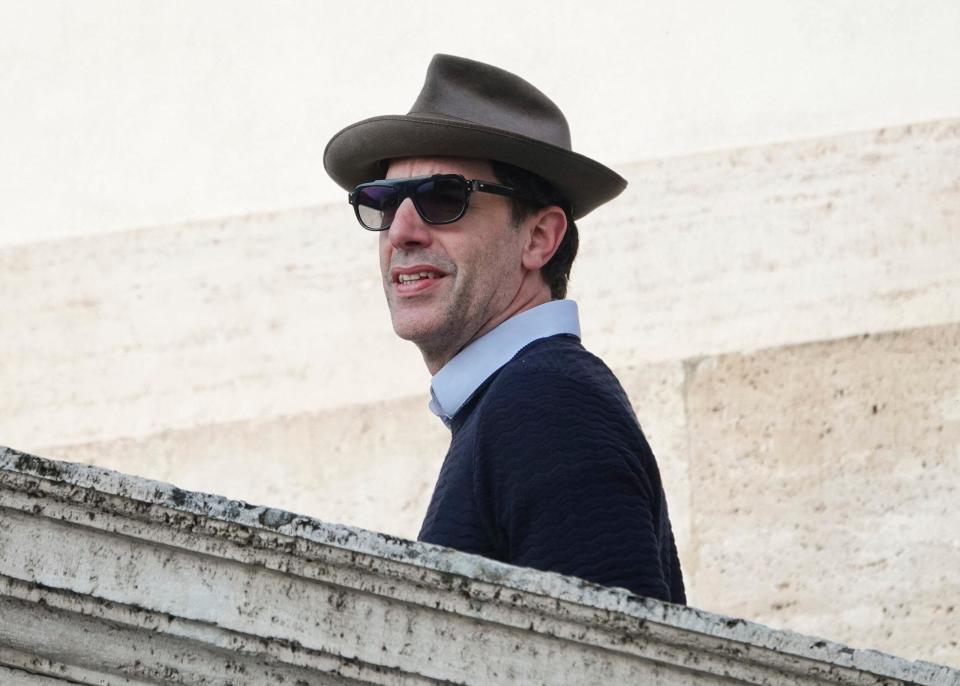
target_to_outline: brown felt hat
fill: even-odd
[[[605,165],[572,151],[568,124],[560,109],[532,84],[505,70],[465,58],[439,54],[431,60],[420,95],[407,115],[385,115],[364,120],[340,130],[327,144],[324,154],[324,167],[336,183],[348,191],[358,184],[383,177],[388,159],[417,156],[452,156],[498,160],[533,172],[553,184],[571,202],[574,219],[578,219],[619,194],[626,186],[626,180]]]

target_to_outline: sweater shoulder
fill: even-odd
[[[637,420],[628,398],[618,379],[602,360],[584,349],[577,337],[561,335],[533,342],[523,349],[486,382],[470,404],[464,423],[473,426],[473,431],[482,426],[502,427],[530,421],[539,421],[546,407],[554,419],[577,424],[585,420],[583,409],[588,407],[605,417],[605,422],[617,421],[634,426]]]
[[[493,377],[486,395],[493,398],[541,398],[546,393],[567,393],[575,389],[577,396],[602,395],[626,396],[617,378],[602,360],[585,349],[577,338],[569,335],[561,335],[535,341],[524,348]]]

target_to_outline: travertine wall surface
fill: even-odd
[[[960,324],[705,359],[689,364],[686,395],[692,543],[689,565],[699,606],[751,617],[764,623],[839,636],[857,645],[879,646],[960,666],[960,403]]]
[[[0,387],[19,389],[0,406],[1,434],[16,445],[50,446],[148,435],[158,431],[291,414],[426,394],[428,377],[415,349],[392,336],[377,274],[375,235],[360,230],[345,199],[342,205],[11,248],[0,251]],[[586,219],[571,293],[581,304],[585,343],[613,365],[666,360],[960,321],[960,164],[960,119],[903,128],[640,164],[620,170],[632,181],[624,196]]]
[[[632,182],[625,196],[584,221],[572,293],[581,305],[585,345],[602,355],[622,379],[661,463],[692,602],[703,607],[905,655],[960,665],[957,584],[960,522],[955,512],[960,412],[957,350],[960,309],[960,121],[952,120],[876,132],[639,164],[621,170]],[[415,348],[392,338],[376,272],[375,237],[360,231],[347,204],[0,250],[0,390],[0,442],[47,456],[78,460],[402,536],[415,536],[445,449],[447,432],[426,410],[427,376]]]

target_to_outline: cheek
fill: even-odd
[[[511,280],[515,277],[519,277],[521,266],[521,253],[515,233],[511,231],[503,233],[495,244],[487,246],[484,257],[487,264],[498,274],[500,279]]]
[[[390,251],[391,245],[385,234],[387,232],[381,232],[379,239],[378,246],[379,260],[381,272],[385,272],[388,267],[390,259]]]
[[[521,275],[519,255],[513,244],[504,242],[498,244],[479,246],[471,256],[469,285],[475,292],[479,300],[502,305],[504,300],[509,300],[515,295],[521,280]]]

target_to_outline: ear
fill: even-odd
[[[566,232],[567,226],[566,215],[559,206],[554,205],[543,208],[533,215],[527,218],[526,222],[530,227],[521,257],[522,264],[525,269],[532,271],[536,271],[542,268],[553,256],[559,247]]]

